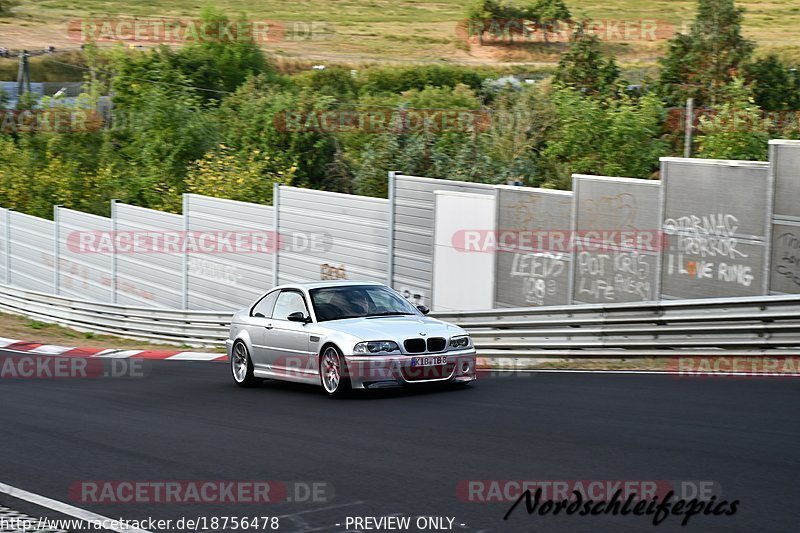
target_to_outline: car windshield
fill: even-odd
[[[356,285],[328,287],[309,290],[311,299],[318,322],[351,318],[389,316],[412,315],[420,315],[419,311],[410,303],[396,292],[384,286]]]

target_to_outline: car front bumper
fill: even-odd
[[[226,352],[229,362],[232,356],[232,349],[234,341],[230,338],[225,340]]]
[[[393,387],[413,384],[443,382],[466,383],[476,379],[476,352],[474,348],[470,349],[431,354],[379,356],[346,355],[347,372],[353,389]],[[446,357],[446,364],[427,366],[412,366],[412,361],[419,357],[426,357],[431,358]]]

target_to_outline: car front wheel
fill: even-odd
[[[243,342],[239,341],[234,344],[232,352],[231,363],[231,369],[234,380],[237,385],[241,387],[252,387],[258,384],[261,380],[255,377],[253,373],[253,365],[247,348]]]
[[[344,358],[337,348],[328,345],[323,351],[320,362],[320,375],[323,386],[328,396],[335,398],[339,398],[347,396],[351,390],[351,386]]]

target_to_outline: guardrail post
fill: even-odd
[[[54,240],[53,253],[54,275],[54,294],[60,295],[60,224],[59,209],[63,206],[59,205],[53,205],[54,213]]]
[[[117,212],[116,205],[118,201],[117,199],[112,199],[111,204],[112,241],[111,284],[111,303],[116,304],[117,300],[117,233],[118,224],[117,223]]]
[[[279,253],[281,245],[281,240],[279,227],[280,221],[279,217],[280,199],[280,184],[275,182],[273,190],[273,227],[274,241],[273,262],[272,285],[274,287],[278,285],[279,275],[278,276],[279,264]]]

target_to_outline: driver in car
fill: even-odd
[[[349,302],[354,313],[361,316],[369,314],[372,312],[372,305],[370,300],[365,291],[353,291],[349,300]]]

